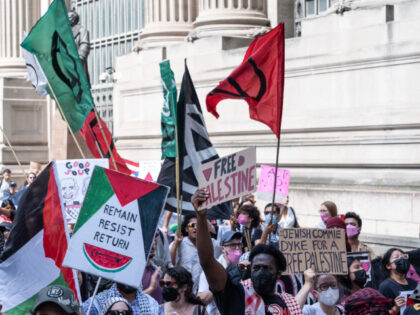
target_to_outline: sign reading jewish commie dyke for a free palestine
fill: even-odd
[[[163,210],[169,191],[168,187],[136,178],[96,166],[93,172],[81,210],[63,264],[65,266],[79,270],[134,287],[139,287],[154,238],[159,218]]]
[[[336,274],[340,275],[348,274],[346,245],[345,242],[345,235],[346,231],[343,229],[323,229],[298,228],[294,229],[279,229],[279,248],[285,257],[287,265],[287,270],[283,274],[293,275],[294,274],[303,274],[305,270],[312,268],[318,274]]]
[[[199,187],[206,189],[209,194],[207,202],[202,205],[201,208],[207,208],[251,193],[256,190],[256,153],[255,146],[204,164],[199,167]]]

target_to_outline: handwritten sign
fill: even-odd
[[[153,182],[157,181],[161,167],[161,161],[159,160],[147,160],[149,161],[144,160],[139,162],[139,170],[136,176],[136,177],[149,181],[153,181]]]
[[[202,208],[207,208],[251,193],[256,190],[256,152],[255,147],[244,150],[201,165],[199,169],[199,188],[205,188],[209,193],[209,197],[206,203],[202,205]]]
[[[169,190],[169,188],[161,185],[134,178],[124,174],[98,167],[95,167],[83,205],[75,227],[63,265],[69,267],[134,287],[139,287],[150,250],[153,244],[159,218],[163,210]]]
[[[57,169],[60,182],[59,186],[60,188],[66,214],[66,220],[68,224],[72,224],[76,223],[77,218],[83,203],[84,198],[88,187],[93,170],[96,165],[107,168],[109,167],[109,163],[108,159],[79,159],[75,160],[65,160],[57,161]]]
[[[286,258],[287,265],[287,269],[285,273],[290,275],[301,274],[307,269],[312,268],[318,274],[333,274],[344,275],[348,273],[347,262],[347,257],[345,241],[345,229],[320,229],[301,228],[297,229],[279,229],[279,248]]]
[[[275,167],[267,165],[261,165],[260,172],[260,176],[258,185],[258,189],[257,193],[258,199],[272,201],[272,198],[274,189]],[[283,202],[288,195],[290,179],[290,171],[285,169],[278,168],[277,174],[276,195],[275,202]]]

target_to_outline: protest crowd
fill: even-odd
[[[257,201],[266,201],[264,208],[257,207],[256,148],[251,148],[220,158],[213,147],[205,127],[202,111],[186,63],[178,103],[176,85],[171,92],[167,87],[175,81],[167,60],[160,64],[166,108],[177,106],[177,117],[165,114],[162,148],[163,163],[156,182],[135,178],[115,148],[111,134],[96,112],[80,58],[85,59],[77,50],[84,40],[74,11],[68,15],[63,0],[54,0],[47,12],[33,28],[21,45],[34,61],[32,68],[40,67],[50,85],[47,91],[61,109],[71,132],[79,131],[95,159],[50,162],[45,168],[24,174],[26,181],[19,189],[10,169],[3,169],[0,185],[0,315],[109,315],[253,315],[340,315],[403,315],[420,314],[420,249],[405,251],[400,248],[390,248],[384,252],[376,252],[358,239],[363,228],[363,215],[341,208],[339,199],[311,205],[318,211],[319,219],[308,226],[300,226],[299,211],[290,205],[288,192],[276,200],[277,171],[290,178],[290,173],[275,166],[261,165],[258,192]],[[279,140],[284,76],[284,31],[282,23],[257,39],[248,47],[244,61],[229,77],[206,96],[207,109],[217,117],[216,104],[224,98],[244,99],[252,108],[251,118],[267,124]],[[239,85],[243,72],[251,82],[263,82],[257,96],[251,98]],[[78,46],[74,43],[72,27],[80,36]],[[272,106],[272,112],[261,114],[268,107]],[[265,84],[280,87],[267,90]],[[271,99],[281,100],[273,106]],[[261,183],[270,177],[273,182]],[[35,85],[37,93],[43,88]]]

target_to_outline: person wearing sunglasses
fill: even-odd
[[[181,227],[182,236],[180,237],[175,233],[175,240],[170,245],[170,250],[171,260],[173,265],[181,266],[191,273],[194,285],[193,286],[193,293],[196,294],[198,289],[200,275],[202,271],[201,265],[200,264],[196,246],[197,230],[197,217],[195,213],[191,214],[185,215]],[[216,240],[212,239],[214,250],[213,254],[215,258],[219,257],[221,253],[220,247]]]
[[[395,311],[399,313],[399,308],[405,305],[405,298],[399,295],[401,291],[410,291],[415,289],[417,285],[417,281],[406,277],[410,266],[408,259],[408,255],[398,248],[390,248],[385,254],[382,260],[382,264],[385,275],[387,278],[379,285],[379,292],[381,293],[386,297],[394,300],[395,307]]]
[[[101,315],[133,315],[133,311],[128,301],[125,299],[121,297],[113,297],[106,301],[103,311],[102,311]]]
[[[220,239],[220,243],[223,254],[218,258],[218,262],[226,269],[230,265],[238,265],[239,260],[242,255],[242,233],[233,231],[227,231],[222,235]],[[210,288],[205,275],[203,271],[200,276],[199,286],[198,291],[198,295],[203,301],[207,306],[207,311],[209,315],[213,315],[217,314],[217,307],[213,299],[213,295],[210,290]]]
[[[161,309],[165,315],[207,315],[203,301],[192,292],[193,284],[191,273],[182,267],[176,267],[172,268],[169,268],[160,282],[161,287],[163,288],[162,295],[166,303],[161,305]]]
[[[305,305],[303,309],[303,315],[336,315],[343,314],[344,312],[343,308],[337,304],[339,303],[340,293],[338,282],[336,276],[324,274],[321,274],[316,276],[314,281],[313,288],[314,289],[313,294],[315,298],[317,298],[318,302],[312,305]]]

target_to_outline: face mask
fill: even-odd
[[[261,296],[269,296],[273,294],[276,281],[276,278],[272,276],[269,272],[266,271],[261,269],[255,272],[251,273],[251,278],[255,291]]]
[[[269,216],[266,216],[265,220],[265,224],[267,225],[269,224],[271,219],[271,215],[267,215]],[[277,224],[277,216],[273,216],[272,223],[273,224]]]
[[[335,305],[338,300],[339,296],[339,290],[337,289],[333,289],[330,287],[329,289],[320,293],[320,303],[321,301],[324,305],[331,306]]]
[[[244,269],[240,271],[241,275],[241,280],[246,280],[250,278],[251,277],[251,273],[249,269]]]
[[[348,224],[346,227],[346,231],[348,238],[353,238],[355,236],[359,234],[358,228],[352,225]]]
[[[162,296],[165,301],[169,302],[177,300],[179,296],[179,292],[174,288],[168,287],[164,287],[162,291]]]
[[[399,259],[394,261],[394,262],[396,266],[396,272],[406,275],[410,267],[409,261],[403,258],[401,258]]]
[[[364,288],[364,286],[366,283],[367,279],[367,275],[364,269],[360,270],[359,270],[355,272],[354,271],[355,281],[354,279],[355,284],[361,288]]]
[[[117,284],[117,289],[122,292],[126,294],[131,294],[137,291],[137,288],[135,288],[125,285],[121,284]]]
[[[242,251],[240,250],[235,250],[227,253],[227,257],[230,262],[234,264],[238,264],[239,260],[242,255]]]
[[[330,219],[330,214],[328,213],[321,213],[320,216],[322,221],[324,222],[328,221],[329,217]]]
[[[248,219],[245,215],[241,214],[239,215],[237,220],[240,225],[246,225],[248,223]]]

